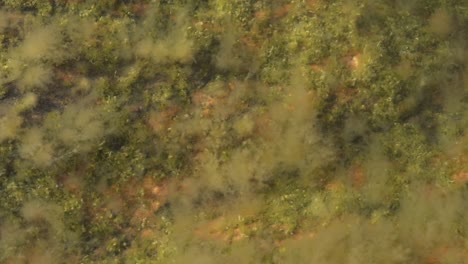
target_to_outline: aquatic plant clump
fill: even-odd
[[[468,4],[464,0],[372,1],[367,0],[193,1],[166,1],[152,0],[124,1],[6,0],[0,2],[0,228],[0,263],[403,263],[468,263],[467,157],[468,99]]]

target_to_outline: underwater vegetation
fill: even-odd
[[[434,264],[468,263],[468,2],[464,0],[274,0],[134,0],[120,1],[50,0],[0,0],[0,263],[332,263],[411,263]]]

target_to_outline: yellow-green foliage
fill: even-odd
[[[52,144],[45,142],[43,131],[38,128],[30,128],[22,138],[22,143],[20,147],[19,152],[22,158],[30,160],[36,165],[40,167],[46,167],[52,163],[54,154],[53,148]]]
[[[28,91],[36,89],[40,90],[45,89],[47,85],[51,82],[52,76],[52,70],[49,68],[42,65],[35,65],[26,68],[17,83],[19,89],[23,91]]]
[[[249,136],[253,132],[255,125],[255,124],[250,115],[247,114],[240,117],[235,121],[233,126],[235,131],[242,137]]]
[[[40,60],[55,60],[62,57],[61,54],[61,41],[60,36],[58,33],[58,29],[52,26],[37,25],[38,26],[25,33],[25,37],[23,41],[17,48],[12,51],[12,55],[16,58],[22,59],[24,63],[36,62]]]
[[[10,109],[7,113],[0,117],[0,127],[2,128],[0,132],[0,142],[6,139],[11,139],[16,137],[23,120],[22,119],[19,115]]]
[[[187,63],[191,61],[194,53],[193,44],[187,35],[188,21],[185,12],[180,11],[174,19],[174,25],[171,27],[169,32],[164,36],[159,36],[155,39],[147,38],[142,39],[135,47],[135,55],[140,58],[144,59],[149,58],[156,63],[167,63],[176,62]]]
[[[203,142],[204,147],[195,160],[194,174],[198,180],[200,187],[225,192],[233,188],[247,193],[250,189],[252,181],[264,181],[270,178],[272,174],[279,164],[293,170],[297,169],[301,174],[308,174],[323,164],[332,160],[333,150],[328,143],[320,137],[315,127],[316,118],[314,93],[306,90],[300,86],[287,88],[282,92],[281,99],[261,109],[253,108],[243,115],[237,115],[235,108],[242,108],[241,103],[248,98],[248,93],[242,91],[246,85],[238,82],[234,91],[230,92],[220,83],[211,83],[197,100],[202,100],[201,105],[205,109],[201,114],[201,118],[182,119],[171,126],[181,133],[205,134],[210,139]],[[219,154],[224,146],[223,141],[232,138],[237,138],[241,143],[220,157]],[[266,135],[263,139],[254,138],[253,132]],[[264,122],[261,128],[256,122]],[[227,110],[232,103],[232,111]],[[203,112],[208,115],[203,118]],[[252,141],[246,139],[253,137]],[[253,87],[245,89],[257,89]],[[226,118],[232,118],[233,122]]]
[[[71,1],[7,0],[0,3],[0,262],[11,263],[437,263],[467,263],[468,230],[465,200],[468,179],[467,114],[468,60],[465,37],[468,14],[464,0],[373,1],[363,0],[309,1],[178,0],[166,1]]]
[[[235,46],[238,42],[239,36],[235,30],[234,25],[227,23],[228,24],[224,30],[223,34],[220,38],[220,47],[218,52],[215,57],[216,65],[221,69],[227,70],[228,69],[233,70],[237,70],[241,65],[240,54],[235,50],[237,50]]]
[[[36,221],[45,220],[49,224],[52,231],[57,234],[63,232],[64,226],[63,227],[62,216],[63,218],[62,208],[58,205],[56,205],[42,201],[35,200],[25,203],[21,210],[22,215],[26,221]]]
[[[93,102],[83,102],[81,103],[68,105],[57,121],[60,125],[57,129],[57,137],[67,146],[77,148],[84,151],[94,146],[95,143],[106,133],[104,125],[105,118],[105,113],[102,112],[102,108],[93,106]]]
[[[15,106],[16,111],[21,112],[29,110],[33,108],[37,105],[37,102],[38,98],[36,94],[32,93],[27,93],[21,99]]]

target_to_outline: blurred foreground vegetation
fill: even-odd
[[[395,263],[468,263],[468,4],[466,0],[282,0],[272,1],[250,0],[126,0],[87,1],[83,0],[6,0],[0,2],[0,263]]]

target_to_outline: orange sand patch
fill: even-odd
[[[464,172],[459,172],[461,173],[458,173],[454,175],[453,175],[452,179],[455,183],[460,184],[467,183],[468,181],[468,173]]]

